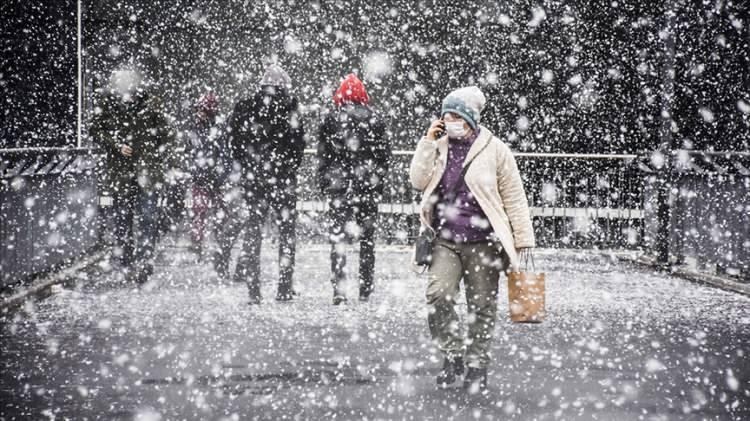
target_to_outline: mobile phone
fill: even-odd
[[[436,139],[438,139],[444,136],[446,132],[445,131],[445,124],[443,120],[441,118],[440,123],[441,121],[440,131],[439,129],[436,133]]]

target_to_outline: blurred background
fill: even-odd
[[[364,78],[376,108],[386,117],[396,148],[410,149],[447,92],[462,85],[477,84],[486,92],[489,100],[483,123],[506,139],[514,150],[536,152],[637,153],[656,149],[668,137],[675,148],[722,151],[748,151],[750,128],[748,3],[739,1],[488,1],[466,2],[432,1],[205,1],[81,0],[81,21],[83,146],[90,145],[85,129],[95,106],[96,94],[116,68],[138,67],[164,99],[176,128],[181,128],[191,115],[191,103],[209,87],[219,95],[222,114],[228,114],[236,100],[253,92],[267,62],[276,61],[288,70],[294,80],[294,91],[303,101],[309,132],[314,134],[321,109],[330,106],[332,93],[340,78],[352,71]],[[56,146],[75,145],[77,104],[77,1],[67,0],[36,2],[5,0],[0,7],[4,22],[0,79],[3,92],[0,131],[0,147]]]

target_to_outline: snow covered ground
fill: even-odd
[[[501,282],[500,309],[488,392],[471,396],[460,390],[437,391],[433,383],[440,361],[426,334],[425,279],[411,272],[407,247],[378,248],[375,293],[369,303],[358,303],[353,279],[346,287],[352,300],[346,305],[332,307],[327,246],[300,246],[295,279],[300,296],[291,303],[275,303],[276,252],[264,245],[263,305],[248,307],[245,285],[221,282],[211,268],[183,248],[167,247],[151,283],[142,289],[122,285],[105,264],[93,273],[80,273],[81,282],[25,309],[0,323],[0,418],[143,419],[604,419],[609,420],[750,419],[750,367],[747,354],[750,341],[750,299],[621,263],[612,257],[584,252],[547,250],[538,253],[537,265],[547,273],[548,320],[538,325],[513,324],[507,319],[507,289]]]

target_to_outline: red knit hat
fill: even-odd
[[[340,107],[341,106],[348,103],[356,103],[366,105],[369,103],[369,98],[364,85],[360,79],[354,74],[348,74],[336,92],[333,98],[335,104]]]

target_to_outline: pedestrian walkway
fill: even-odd
[[[376,289],[370,303],[358,303],[354,281],[344,286],[352,300],[345,306],[332,306],[327,247],[300,245],[295,279],[299,297],[292,303],[275,303],[275,253],[271,244],[264,248],[263,305],[249,307],[245,285],[219,282],[214,272],[183,248],[167,248],[151,282],[142,289],[121,285],[106,264],[80,275],[77,283],[0,321],[0,418],[141,419],[414,419],[556,419],[647,420],[750,419],[750,298],[644,270],[598,253],[547,250],[538,253],[537,265],[548,274],[547,295],[548,321],[538,325],[513,324],[507,319],[506,286],[500,286],[500,312],[487,393],[469,396],[460,390],[436,390],[434,382],[441,360],[427,337],[424,279],[409,271],[409,248],[378,248],[376,270]]]

